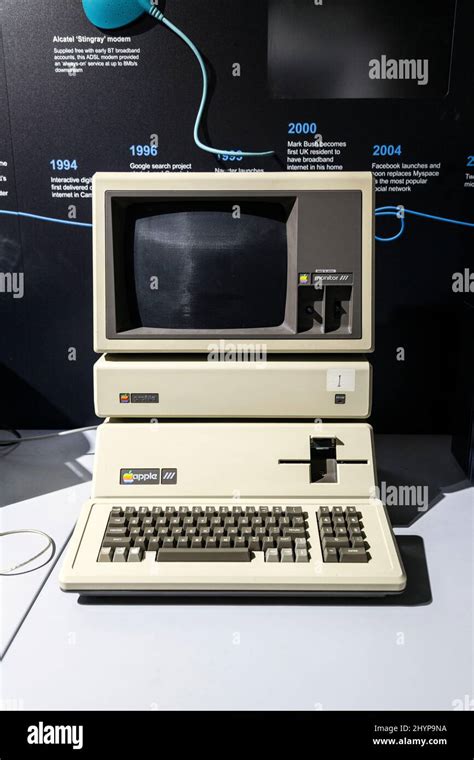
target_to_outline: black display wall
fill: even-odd
[[[212,78],[204,135],[213,145],[254,150],[276,149],[276,157],[227,162],[200,151],[192,142],[192,130],[201,92],[199,68],[189,49],[165,27],[146,17],[125,29],[102,34],[84,16],[80,0],[2,0],[0,64],[0,208],[91,222],[90,179],[96,170],[129,171],[134,163],[146,170],[199,171],[376,170],[378,206],[392,204],[447,217],[474,221],[474,152],[471,31],[474,25],[474,6],[469,0],[388,4],[366,0],[166,0],[166,15],[189,34],[206,58]],[[91,230],[0,215],[1,426],[25,427],[77,426],[93,422]],[[376,350],[371,359],[374,367],[374,409],[372,421],[377,431],[452,432],[457,370],[466,346],[460,342],[463,294],[468,286],[474,229],[408,216],[404,234],[395,241],[376,245]],[[378,218],[377,234],[390,237],[398,231],[398,219]],[[158,141],[157,157],[132,156]],[[328,147],[306,147],[315,129]]]

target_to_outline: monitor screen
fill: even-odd
[[[242,200],[237,203],[219,200],[143,201],[128,207],[124,217],[124,276],[127,283],[129,328],[145,327],[163,330],[195,331],[240,330],[276,327],[284,323],[288,286],[288,247],[287,232],[288,206],[280,198],[276,201]]]

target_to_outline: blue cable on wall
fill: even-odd
[[[445,223],[474,228],[474,222],[470,222],[462,220],[458,220],[409,209],[402,206],[383,206],[375,209],[375,217],[388,216],[392,216],[398,218],[400,222],[400,229],[395,235],[387,237],[382,237],[375,234],[375,240],[379,242],[392,242],[400,238],[405,230],[405,215],[411,215]],[[5,210],[0,210],[0,215],[7,215],[23,218],[33,219],[41,221],[66,225],[85,228],[92,228],[92,223],[82,222],[74,220],[68,220],[25,212]]]
[[[21,217],[60,224],[73,226],[87,228],[92,228],[92,223],[81,222],[73,220],[67,220],[59,218],[45,216],[24,212],[5,210],[0,210],[0,215],[6,215],[18,217]]]
[[[396,240],[401,237],[405,229],[405,215],[407,214],[436,221],[474,228],[474,222],[470,222],[449,218],[408,209],[403,206],[383,206],[375,209],[375,216],[396,216],[400,221],[400,229],[395,235],[388,237],[382,237],[375,235],[375,240],[379,242],[391,242]]]

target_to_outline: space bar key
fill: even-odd
[[[234,548],[212,549],[201,548],[195,549],[191,548],[187,549],[163,548],[158,550],[156,560],[163,562],[251,562],[251,552],[247,549]]]

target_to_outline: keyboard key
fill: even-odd
[[[334,536],[334,532],[332,528],[332,527],[325,526],[319,530],[322,538],[326,537],[330,537]]]
[[[220,538],[219,545],[219,549],[224,549],[231,548],[231,539],[225,536]]]
[[[125,526],[126,522],[126,518],[124,517],[110,517],[109,520],[108,525],[112,527],[121,527]]]
[[[290,506],[286,508],[286,514],[287,516],[296,515],[303,515],[303,510],[301,506]]]
[[[334,506],[332,510],[333,517],[334,516],[339,516],[344,514],[344,510],[342,506]]]
[[[248,543],[245,537],[236,537],[232,542],[233,547],[236,548],[247,548],[247,543]]]
[[[353,548],[365,548],[365,542],[363,537],[361,536],[357,536],[355,537],[351,537],[351,543]]]
[[[347,516],[358,516],[357,509],[357,507],[353,506],[348,506],[345,511]]]
[[[324,516],[330,516],[330,508],[327,506],[321,506],[318,511],[318,513],[321,517]]]
[[[124,547],[117,547],[114,552],[113,561],[114,563],[119,562],[126,562],[127,560],[128,549]]]
[[[320,527],[332,527],[332,522],[331,517],[327,516],[319,517],[319,521]]]
[[[262,541],[262,549],[265,553],[266,549],[275,548],[275,543],[273,538],[269,537],[265,537]]]
[[[217,540],[215,537],[208,537],[206,541],[206,549],[217,549],[218,545]]]
[[[335,516],[333,519],[334,528],[335,527],[345,527],[345,518],[342,516]]]
[[[177,539],[177,548],[182,549],[187,549],[189,546],[189,540],[186,536],[182,536]]]
[[[196,549],[169,549],[163,548],[158,551],[156,560],[163,562],[248,562],[252,559],[250,553],[247,549],[233,548],[226,548],[210,549],[206,548]]]
[[[123,536],[116,536],[108,537],[106,536],[103,541],[103,547],[122,548],[126,548],[130,547],[131,543],[131,538]]]
[[[261,549],[261,542],[259,538],[257,537],[252,537],[252,536],[248,538],[248,546],[249,550],[254,551],[260,551]]]
[[[349,527],[360,527],[360,525],[358,517],[351,516],[350,518],[349,516],[347,522]]]
[[[108,526],[107,529],[106,536],[126,536],[127,534],[127,528],[125,527],[112,527]]]
[[[338,562],[338,554],[337,549],[332,547],[327,547],[329,548],[324,548],[323,553],[323,557],[325,562]]]
[[[279,562],[279,554],[278,549],[274,548],[271,548],[266,550],[265,557],[265,561],[268,562]]]
[[[173,548],[175,544],[174,538],[172,537],[164,537],[162,541],[162,548]]]
[[[111,562],[112,560],[112,553],[113,551],[111,547],[101,547],[99,554],[98,561],[99,562]]]
[[[336,527],[334,531],[335,536],[338,537],[347,537],[348,535],[345,527]]]
[[[306,563],[309,561],[309,557],[308,553],[306,549],[299,548],[295,548],[295,562],[298,563]]]
[[[282,563],[293,562],[294,560],[293,553],[292,549],[291,549],[286,548],[281,550],[280,556],[280,560]]]
[[[283,536],[289,536],[293,538],[295,538],[300,537],[305,538],[305,532],[304,528],[283,528]]]
[[[204,542],[202,538],[200,537],[193,537],[191,541],[191,548],[195,549],[199,549],[204,547]]]
[[[153,537],[155,538],[152,538],[147,541],[146,550],[148,551],[152,551],[156,552],[160,547],[160,539],[157,537]]]
[[[342,548],[340,551],[340,562],[349,562],[366,563],[368,560],[367,554],[364,548]]]
[[[128,562],[139,562],[142,560],[143,552],[141,548],[139,547],[132,547],[129,551],[128,558]]]
[[[322,540],[323,548],[338,548],[349,547],[350,543],[348,538],[341,537],[335,538],[327,537]]]
[[[304,518],[301,516],[297,516],[292,518],[291,523],[292,527],[303,527],[304,525]]]
[[[134,547],[139,547],[145,550],[146,548],[147,543],[147,539],[144,537],[138,537],[134,539],[133,544]]]
[[[277,540],[277,548],[281,550],[282,549],[289,548],[287,549],[292,549],[293,540],[289,537],[279,537]],[[306,543],[305,539],[295,539],[298,540],[302,540],[306,546]]]
[[[115,517],[119,517],[123,516],[123,513],[121,507],[117,506],[115,507],[113,507],[111,511],[111,515]]]

